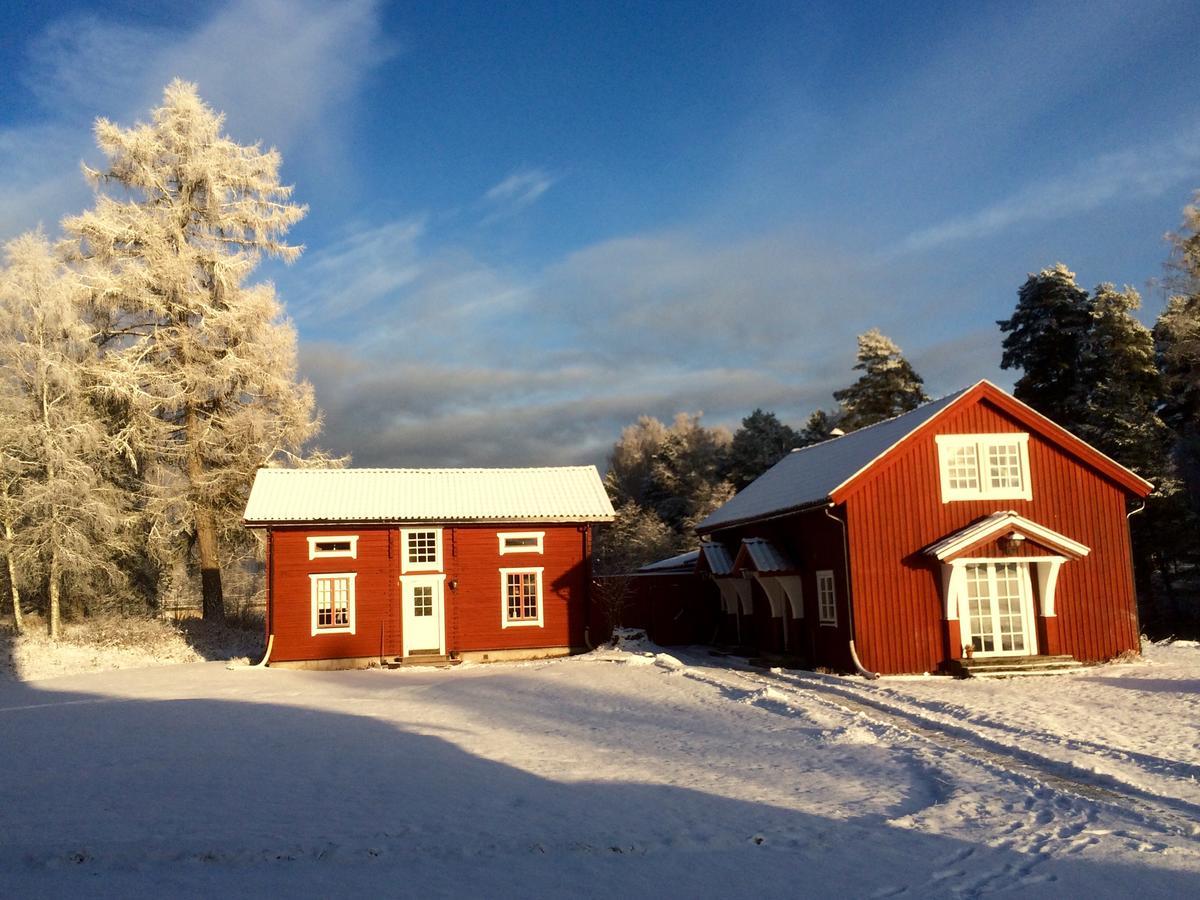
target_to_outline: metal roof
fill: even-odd
[[[776,548],[771,542],[761,538],[747,538],[742,541],[742,549],[738,555],[739,562],[743,552],[748,555],[755,571],[763,574],[770,573],[795,572],[797,568],[788,557]]]
[[[614,519],[614,511],[594,465],[570,467],[467,469],[406,469],[402,468],[290,469],[265,468],[258,470],[243,519],[247,525],[292,522],[384,521],[453,522],[493,521],[500,522],[605,522]]]
[[[964,389],[899,416],[817,444],[794,450],[696,526],[696,531],[702,534],[727,526],[755,520],[828,501],[833,491],[857,474],[916,429],[937,415],[969,389]]]
[[[653,573],[658,574],[693,571],[697,562],[700,551],[696,549],[661,560],[650,563],[638,569],[638,573]]]
[[[1056,531],[1038,524],[1014,511],[997,511],[947,536],[925,548],[925,553],[944,561],[990,537],[1005,532],[1010,532],[1029,537],[1042,544],[1066,553],[1074,557],[1084,557],[1090,552],[1090,548]]]
[[[700,549],[710,572],[714,575],[727,575],[733,570],[733,559],[728,550],[722,545],[714,542],[706,541],[701,543]]]

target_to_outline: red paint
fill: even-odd
[[[588,592],[589,526],[523,523],[508,525],[442,525],[446,652],[479,651],[583,646]],[[275,636],[272,659],[283,661],[399,656],[402,652],[399,529],[410,525],[334,525],[276,526],[268,530],[268,618]],[[355,592],[356,618],[354,634],[312,634],[310,574],[356,572]],[[543,625],[502,628],[501,568],[543,568]],[[309,558],[308,536],[358,535],[356,558]],[[499,531],[544,531],[543,553],[499,553]]]
[[[972,389],[834,492],[831,513],[846,522],[850,559],[843,560],[842,534],[821,508],[718,531],[712,535],[736,552],[738,542],[747,537],[764,537],[797,560],[804,581],[805,611],[802,636],[811,642],[813,664],[849,670],[847,596],[853,596],[854,640],[864,667],[884,673],[934,672],[962,654],[959,623],[945,620],[940,566],[921,550],[936,541],[998,510],[1011,509],[1090,548],[1089,555],[1062,564],[1056,592],[1056,617],[1045,617],[1034,589],[1040,653],[1068,653],[1085,662],[1106,660],[1139,646],[1126,513],[1127,497],[1147,495],[1150,486],[1073,436],[987,383]],[[942,502],[935,435],[1008,433],[1028,433],[1032,498]],[[817,626],[815,570],[833,570],[838,592],[838,627]],[[964,556],[992,557],[1045,555],[1046,549],[1029,540],[1020,548],[1003,547],[993,538],[969,549]],[[763,635],[764,647],[776,649],[774,634]],[[848,562],[850,593],[844,581]]]

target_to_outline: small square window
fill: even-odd
[[[442,570],[442,528],[415,528],[401,530],[401,573],[418,572],[438,572]]]

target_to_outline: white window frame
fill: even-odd
[[[356,573],[310,573],[311,632],[313,636],[332,634],[356,634],[356,594],[355,587]],[[320,580],[348,579],[349,583],[348,598],[348,623],[343,626],[319,627],[318,622],[318,598],[317,585]]]
[[[942,502],[973,500],[1012,499],[1032,500],[1031,478],[1028,454],[1029,433],[994,433],[990,434],[954,434],[938,435],[934,438],[938,448],[938,463]],[[998,445],[1017,445],[1022,482],[1020,487],[993,488],[990,484],[991,476],[988,460],[988,449]],[[949,464],[953,453],[960,449],[973,446],[975,450],[977,488],[950,487]]]
[[[816,575],[818,618],[819,625],[836,627],[838,623],[836,582],[833,570],[817,570]]]
[[[443,568],[443,529],[439,527],[427,526],[427,527],[400,528],[400,558],[402,574],[426,572],[441,572]],[[433,561],[421,562],[412,562],[409,558],[409,536],[413,534],[430,532],[435,534],[436,557]]]
[[[356,558],[358,535],[323,536],[311,536],[307,538],[310,560],[321,558]],[[347,542],[350,546],[348,550],[319,550],[319,544]]]
[[[533,553],[542,554],[544,550],[544,541],[545,531],[527,531],[525,532],[501,532],[497,534],[499,541],[499,555],[526,553]],[[523,546],[509,547],[506,542],[511,539],[536,539],[536,544],[531,546]]]
[[[501,628],[506,629],[512,627],[544,627],[544,602],[543,579],[544,567],[520,567],[518,568],[500,568]],[[538,612],[536,619],[528,619],[510,620],[508,616],[508,578],[509,574],[534,574],[536,578],[536,589]]]

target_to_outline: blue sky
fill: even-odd
[[[128,124],[145,117],[172,76],[194,80],[237,140],[275,145],[309,215],[292,234],[308,249],[293,267],[266,266],[299,329],[303,374],[313,381],[327,421],[323,443],[365,465],[550,464],[601,460],[620,428],[641,413],[704,412],[706,422],[732,425],[758,405],[797,425],[850,379],[856,334],[876,325],[899,342],[936,396],[985,376],[1005,384],[995,320],[1008,315],[1025,274],[1062,260],[1090,287],[1103,280],[1142,290],[1147,322],[1161,309],[1165,236],[1200,183],[1200,106],[1191,77],[1200,36],[1200,6],[1193,2],[1037,3],[411,3],[236,0],[228,3],[7,4],[0,12],[0,63],[10,75],[0,82],[1,238],[57,221],[91,202],[78,161],[98,162],[89,127],[98,114]]]

